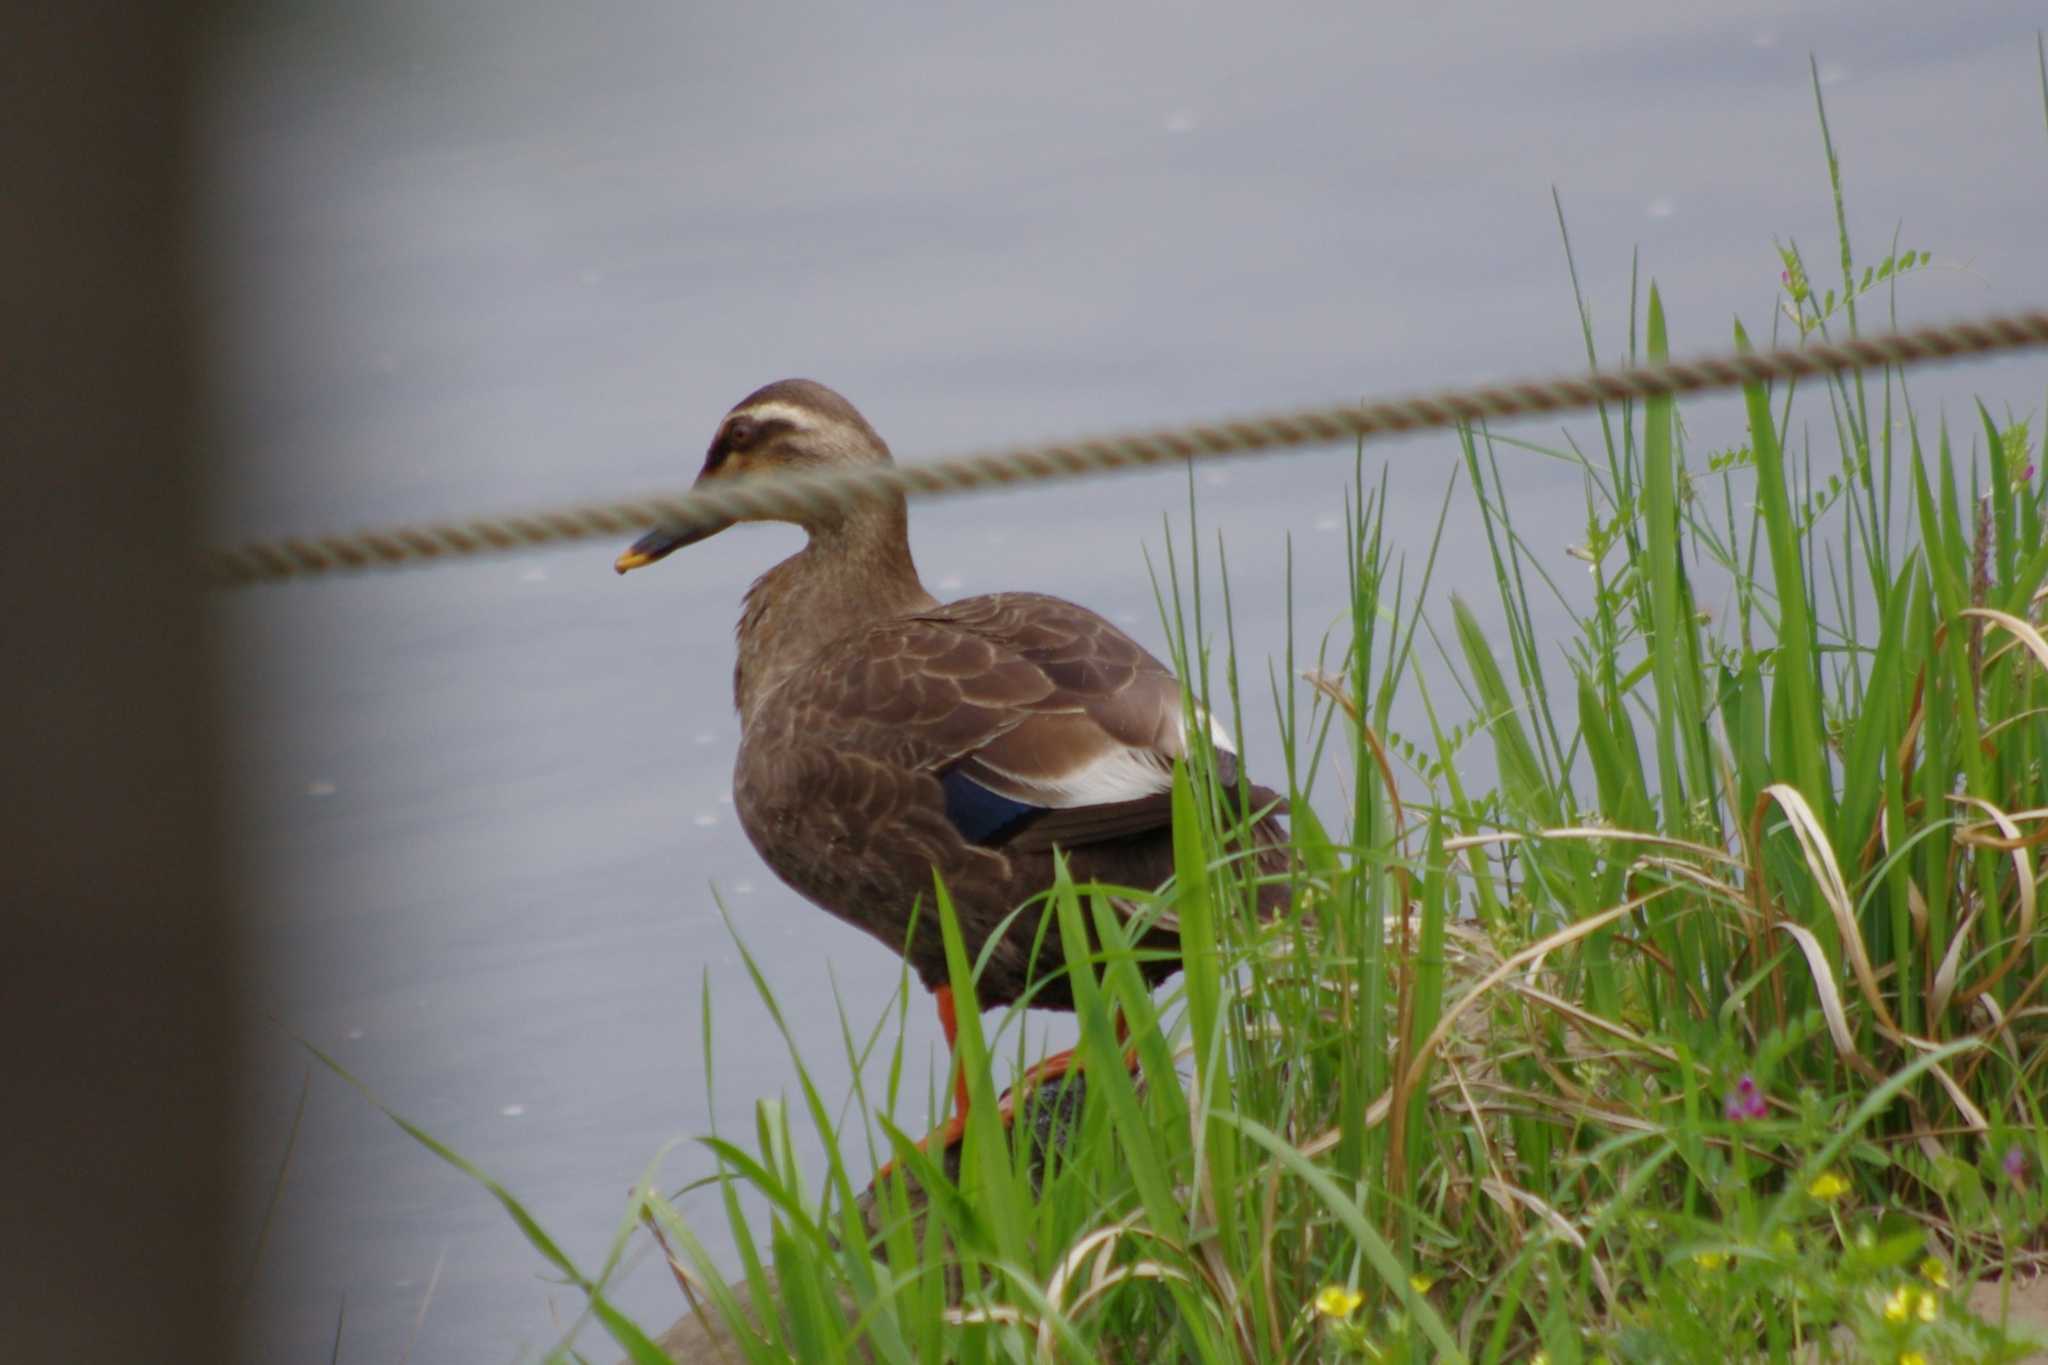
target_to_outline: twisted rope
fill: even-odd
[[[930,461],[718,482],[678,496],[655,496],[534,513],[301,539],[256,542],[207,554],[207,575],[219,586],[241,585],[349,569],[405,565],[628,533],[659,524],[682,530],[709,530],[746,518],[799,519],[889,487],[911,496],[931,496],[1187,460],[1285,450],[1572,410],[1609,402],[1703,393],[1760,382],[1811,377],[1882,365],[1904,365],[2048,345],[2048,311],[2037,310],[1865,338],[1811,343],[1798,350],[1722,354],[1688,361],[1346,404]]]

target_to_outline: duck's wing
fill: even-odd
[[[947,819],[972,844],[1023,851],[1082,846],[1163,828],[1171,822],[1172,763],[1188,753],[1181,685],[1159,661],[1105,619],[1071,603],[1036,594],[997,594],[940,607],[866,631],[858,648],[836,652],[805,681],[804,726],[831,733],[867,757],[934,777],[944,792]],[[1235,781],[1234,753],[1211,722],[1224,780]],[[1261,805],[1276,798],[1257,792]]]

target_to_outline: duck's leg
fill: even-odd
[[[949,1047],[952,1088],[951,1112],[944,1124],[916,1144],[918,1151],[943,1153],[963,1139],[970,1099],[965,1070],[957,1054],[957,1017],[955,997],[949,986],[938,986],[933,992],[942,1029]],[[892,1159],[878,1170],[875,1178],[879,1182],[894,1172],[897,1163]]]
[[[1013,1121],[1016,1106],[1038,1086],[1061,1077],[1079,1068],[1079,1062],[1074,1049],[1067,1049],[1047,1057],[1027,1069],[1004,1095],[998,1105],[1001,1121],[1007,1126]],[[1114,1033],[1119,1044],[1128,1044],[1130,1036],[1127,1020],[1118,1009],[1113,1015]],[[1135,1071],[1137,1066],[1135,1047],[1125,1047],[1123,1060],[1127,1068]]]
[[[964,1069],[957,1052],[957,1019],[955,999],[950,987],[942,984],[934,992],[942,1029],[949,1047],[953,1088],[952,1112],[944,1130],[949,1136],[947,1141],[956,1140],[958,1133],[964,1132],[964,1125],[969,1106],[969,1091]]]
[[[945,1152],[964,1138],[970,1098],[965,1071],[957,1055],[957,1018],[955,998],[949,987],[936,987],[934,994],[942,1028],[952,1052],[952,1112],[944,1124],[916,1144],[919,1151]],[[1067,1074],[1078,1065],[1072,1048],[1045,1058],[1025,1071],[998,1103],[999,1120],[1006,1128],[1014,1122],[1016,1104],[1040,1084]],[[1120,1010],[1113,1016],[1118,1043],[1129,1043],[1129,1028]],[[877,1170],[877,1181],[893,1173],[896,1163],[892,1160]],[[1128,1067],[1136,1068],[1135,1048],[1126,1048],[1124,1061]]]

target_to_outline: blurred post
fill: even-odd
[[[0,881],[6,903],[0,953],[0,1180],[8,1193],[0,1230],[0,1360],[222,1362],[232,1354],[226,1251],[235,975],[223,867],[215,704],[193,556],[201,504],[199,341],[190,275],[199,5],[171,0],[153,4],[10,5],[0,41],[0,455],[6,474],[0,511]]]

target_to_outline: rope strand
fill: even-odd
[[[1287,450],[1585,408],[1608,402],[1697,394],[1759,382],[1805,378],[1885,365],[1909,365],[2048,345],[2048,311],[2036,310],[1864,338],[1812,343],[1796,350],[1727,353],[1689,361],[1454,390],[1378,401],[1333,405],[1267,415],[914,463],[721,482],[684,494],[554,509],[539,513],[261,542],[207,553],[207,577],[218,586],[236,586],[353,569],[417,564],[633,532],[661,523],[680,529],[709,529],[744,518],[788,518],[831,508],[885,487],[916,498],[1175,462]]]

